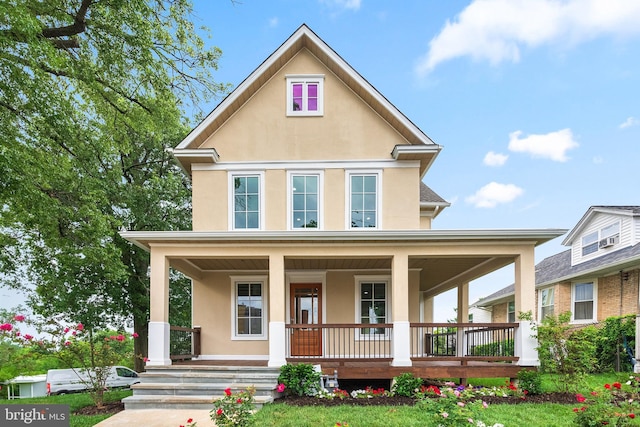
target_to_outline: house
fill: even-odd
[[[194,333],[199,346],[186,365],[254,364],[275,368],[296,361],[321,362],[323,369],[337,370],[341,378],[386,378],[408,370],[425,377],[512,375],[505,363],[474,367],[487,369],[473,372],[463,338],[474,328],[468,322],[468,282],[510,264],[515,264],[515,308],[526,311],[535,308],[528,296],[534,291],[534,248],[566,232],[561,229],[474,230],[436,230],[431,225],[449,204],[422,181],[443,147],[435,143],[307,26],[303,24],[230,94],[172,151],[191,180],[193,211],[192,231],[126,231],[122,236],[150,252],[150,306],[148,370],[175,365],[179,355],[172,354],[170,344],[173,333]],[[169,268],[177,269],[193,279],[193,328],[175,329],[168,321]],[[510,361],[514,369],[538,364],[527,321],[505,327],[515,340],[514,354],[482,358],[483,362]],[[451,289],[458,289],[458,312],[463,323],[438,325],[433,323],[433,297]],[[443,326],[458,339],[438,340]],[[449,343],[443,351],[434,349],[442,342]]]
[[[535,302],[534,318],[539,321],[547,315],[556,315],[568,311],[572,313],[571,322],[577,325],[598,323],[609,317],[638,314],[640,279],[640,206],[591,206],[561,243],[570,249],[544,259],[536,267],[536,292],[529,297]],[[472,306],[491,310],[493,322],[515,321],[515,285],[510,285],[476,302]]]

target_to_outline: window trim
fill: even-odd
[[[598,318],[597,309],[597,279],[586,279],[581,281],[571,282],[571,323],[580,324],[596,323]],[[593,313],[591,319],[575,319],[575,306],[576,302],[575,297],[575,290],[577,285],[582,284],[586,284],[588,283],[592,283],[593,299]]]
[[[287,171],[287,228],[290,230],[302,231],[311,230],[324,230],[323,202],[324,198],[324,171],[318,170],[300,170],[298,171]],[[318,176],[318,200],[317,204],[318,226],[317,228],[293,228],[293,178],[297,176]]]
[[[381,213],[382,201],[382,170],[363,169],[361,170],[345,170],[345,209],[346,213],[345,218],[345,228],[348,230],[382,230],[382,217]],[[376,227],[352,227],[351,220],[351,200],[352,196],[351,191],[351,178],[354,176],[371,176],[376,175]]]
[[[286,116],[324,116],[324,80],[325,76],[322,74],[298,74],[294,75],[286,75]],[[316,83],[318,86],[317,111],[299,110],[293,110],[293,84],[302,83],[306,89],[308,83]],[[304,90],[303,97],[306,92]]]
[[[257,231],[264,230],[265,218],[265,171],[235,171],[228,174],[228,229],[233,231],[246,232]],[[259,226],[256,228],[236,228],[235,223],[235,192],[234,181],[236,177],[248,177],[250,176],[257,176],[259,180],[258,209],[259,209],[258,216]]]
[[[268,297],[268,276],[264,275],[258,276],[230,276],[231,302],[231,341],[264,341],[268,340],[268,311],[267,309],[269,300]],[[246,283],[260,283],[262,287],[262,334],[240,335],[237,332],[237,285]]]
[[[542,296],[544,291],[552,291],[554,295],[554,305],[553,303],[554,311],[554,316],[555,314],[555,288],[554,286],[550,286],[548,287],[542,288],[538,290],[538,317],[537,317],[540,322],[543,320],[542,313],[543,306],[542,305],[542,300],[543,300]],[[548,308],[551,305],[547,305]]]
[[[392,306],[391,295],[391,275],[354,275],[355,287],[354,285],[355,303],[355,324],[361,324],[361,285],[364,283],[385,283],[385,311],[386,323],[391,323],[392,315],[391,310]],[[366,334],[362,334],[360,328],[356,328],[355,340],[365,340],[375,336],[383,340],[391,340],[390,331],[386,328],[384,334],[372,333]]]

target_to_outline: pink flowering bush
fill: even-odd
[[[247,388],[246,390],[235,393],[234,394],[230,388],[226,388],[224,397],[214,401],[214,406],[209,415],[217,427],[230,427],[234,426],[245,427],[252,426],[254,423],[253,415],[254,411],[254,405],[255,401],[253,396],[255,392],[255,388]]]
[[[78,372],[78,378],[86,387],[96,406],[100,408],[104,406],[103,399],[107,379],[111,371],[111,367],[119,363],[126,352],[126,347],[130,337],[121,333],[115,334],[95,333],[91,330],[87,330],[84,324],[78,323],[73,326],[64,326],[62,321],[51,320],[46,323],[35,325],[47,337],[36,339],[31,334],[22,334],[19,328],[21,323],[26,321],[25,316],[21,315],[15,315],[12,323],[7,323],[0,325],[0,337],[23,346],[33,346],[36,351],[53,355],[66,367],[81,371],[87,375],[82,375]]]

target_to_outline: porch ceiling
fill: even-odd
[[[459,257],[450,256],[436,257],[419,257],[415,256],[409,258],[409,269],[421,271],[420,290],[432,296],[456,287],[462,283],[468,282],[509,264],[514,261],[512,256],[497,257],[493,256]],[[392,262],[391,257],[347,257],[333,258],[285,257],[285,270],[290,271],[300,271],[311,270],[315,271],[336,270],[391,272]],[[198,258],[194,257],[184,259],[179,262],[172,262],[173,266],[181,270],[180,266],[187,264],[200,273],[217,271],[236,272],[268,272],[269,268],[268,258]]]

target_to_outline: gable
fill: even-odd
[[[303,58],[313,58],[316,66],[322,64],[327,77],[342,82],[342,88],[354,98],[360,99],[364,106],[362,114],[369,114],[386,123],[393,132],[386,131],[370,140],[386,138],[391,133],[395,134],[393,139],[401,144],[391,148],[391,159],[418,161],[420,177],[424,175],[442,148],[428,137],[312,31],[303,25],[271,55],[228,96],[173,150],[175,156],[185,170],[190,173],[192,163],[211,164],[228,160],[218,151],[216,135],[242,112],[259,97],[258,93],[266,91],[273,81],[281,79],[286,72],[282,69],[311,64]],[[338,120],[331,121],[320,129],[324,133],[332,126],[339,126],[333,130],[333,135],[338,135],[340,141],[349,140],[356,134],[367,136],[374,133],[367,128],[373,123],[353,116],[354,111],[348,110],[349,116],[338,117],[337,112],[344,111],[338,104],[334,115]],[[243,131],[254,135],[260,130],[275,125],[265,120],[264,111],[255,111],[254,116],[244,113],[244,117],[253,120],[243,124],[257,128]],[[285,96],[284,88],[272,93],[274,98],[265,97],[270,108],[278,100]],[[349,145],[349,155],[361,156],[359,149]],[[284,146],[286,141],[269,141],[269,145],[275,142]],[[268,152],[269,158],[275,158],[275,152]],[[295,152],[293,158],[301,157],[300,152]],[[261,144],[259,148],[262,152],[267,151]],[[320,128],[315,123],[310,130]],[[340,90],[337,84],[331,90]],[[322,142],[326,144],[329,139],[325,137]],[[225,139],[232,139],[230,135],[225,135]],[[388,147],[393,141],[385,141]],[[325,150],[324,156],[339,156],[331,154],[327,155]],[[359,141],[366,144],[371,141]]]
[[[408,141],[386,122],[344,83],[306,49],[302,49],[270,79],[228,120],[202,143],[201,148],[214,148],[224,162],[273,161],[384,160],[392,160],[392,151],[396,145],[409,145]],[[300,117],[287,116],[286,78],[291,75],[318,75],[324,77],[324,112],[322,116]]]

